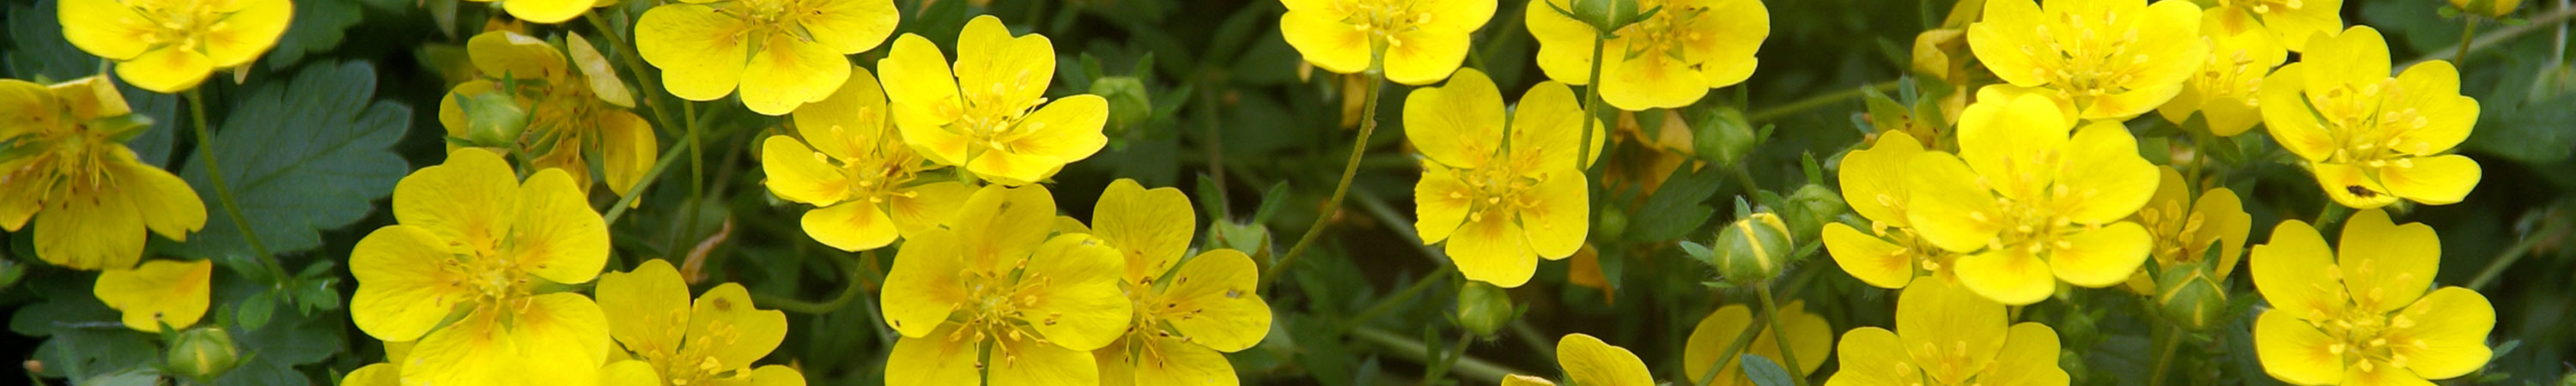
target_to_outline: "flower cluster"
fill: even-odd
[[[635,98],[597,49],[579,34],[566,34],[561,50],[553,43],[513,31],[490,31],[471,38],[466,46],[472,63],[482,77],[455,86],[440,102],[439,119],[454,148],[459,143],[529,156],[530,168],[564,170],[585,193],[592,184],[590,162],[584,154],[596,154],[611,192],[628,194],[657,160],[658,142],[650,124],[627,108],[634,108]]]

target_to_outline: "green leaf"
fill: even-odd
[[[351,1],[300,1],[294,3],[292,20],[288,29],[265,58],[266,65],[273,70],[283,70],[295,65],[308,54],[326,52],[340,45],[345,37],[345,30],[359,23],[364,13],[359,3]]]
[[[1744,353],[1741,363],[1744,372],[1757,386],[1791,386],[1795,384],[1790,375],[1782,366],[1764,356],[1750,353]]]
[[[134,369],[105,376],[88,379],[77,384],[81,386],[155,386],[160,384],[161,377],[156,370],[146,368],[142,369]]]
[[[135,331],[124,327],[117,311],[110,309],[91,295],[91,287],[96,275],[38,266],[43,272],[30,276],[22,289],[45,298],[39,302],[18,307],[10,318],[9,329],[15,334],[46,339],[35,347],[30,358],[45,363],[41,376],[64,378],[80,381],[147,366],[159,359],[159,350],[152,341],[154,334]]]
[[[308,315],[292,312],[274,313],[265,325],[254,327],[239,325],[223,326],[235,340],[241,365],[214,380],[217,386],[303,386],[318,384],[296,366],[316,364],[339,355],[346,345],[346,313],[334,310]],[[265,283],[245,279],[227,272],[218,272],[211,300],[218,305],[255,303],[254,298],[282,296]]]
[[[1677,239],[1705,223],[1715,211],[1702,203],[1719,188],[1723,173],[1721,167],[1705,167],[1695,172],[1688,168],[1676,168],[1661,187],[1646,201],[1632,217],[1626,234],[1630,241],[1647,242]]]
[[[239,312],[235,314],[239,325],[246,329],[258,329],[267,324],[274,312],[277,297],[275,292],[261,291],[239,303]]]
[[[389,101],[371,102],[377,78],[371,65],[355,63],[316,63],[303,69],[289,82],[267,84],[252,91],[229,111],[229,116],[215,134],[215,149],[234,199],[271,253],[284,254],[320,246],[320,231],[345,226],[369,214],[372,202],[389,194],[397,181],[409,171],[408,163],[387,149],[403,136],[412,115],[411,108]],[[218,259],[252,255],[247,240],[222,211],[219,196],[209,179],[202,144],[181,175],[200,195],[211,214],[205,228],[174,251],[182,255]]]

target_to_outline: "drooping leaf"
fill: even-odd
[[[395,183],[410,169],[406,161],[388,150],[408,130],[411,108],[391,101],[372,101],[377,77],[370,64],[354,63],[317,63],[306,67],[289,81],[263,84],[234,105],[214,136],[214,149],[236,204],[271,253],[284,254],[320,246],[319,231],[343,227],[369,214],[372,202],[389,194]],[[180,174],[204,199],[210,215],[205,227],[173,252],[203,258],[233,258],[252,254],[244,235],[224,213],[207,168],[205,145],[200,144]]]

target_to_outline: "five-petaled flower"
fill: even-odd
[[[629,273],[607,273],[600,276],[597,291],[599,307],[609,319],[609,334],[641,363],[648,382],[639,385],[619,383],[623,369],[614,364],[604,372],[603,386],[633,386],[752,385],[771,386],[804,384],[802,373],[782,365],[753,366],[753,361],[767,355],[785,339],[789,324],[781,311],[755,309],[746,288],[736,283],[723,283],[691,301],[688,285],[668,261],[656,259],[647,261]]]
[[[890,0],[685,0],[652,8],[636,21],[636,50],[645,60],[662,69],[663,86],[674,96],[693,101],[711,101],[740,90],[742,102],[752,111],[771,116],[787,114],[804,104],[824,99],[836,91],[850,74],[847,56],[875,48],[896,28],[900,15]]]
[[[2343,205],[2359,209],[2380,208],[2402,199],[2439,206],[2459,202],[2477,185],[2483,173],[2479,163],[2463,155],[2444,154],[2468,138],[2479,115],[2478,101],[2459,94],[2459,72],[2448,61],[2436,60],[2414,65],[2391,78],[2389,51],[2379,31],[2360,25],[2338,35],[2316,39],[2300,62],[2284,66],[2266,79],[2260,94],[2265,126],[2281,146],[2303,159],[2327,195]]]
[[[1052,195],[1042,186],[1013,188],[990,184],[976,191],[944,226],[913,236],[901,249],[882,291],[885,320],[901,335],[886,362],[886,384],[901,385],[1018,385],[1049,380],[1079,383],[1097,382],[1100,369],[1089,351],[1108,346],[1128,330],[1132,305],[1117,283],[1124,268],[1118,251],[1082,234],[1051,235],[1056,219]]]
[[[1496,8],[1496,0],[1281,0],[1288,10],[1281,18],[1280,28],[1287,42],[1314,65],[1336,73],[1359,73],[1381,69],[1387,80],[1409,85],[1425,85],[1446,79],[1463,63],[1470,49],[1471,34],[1490,20]]]
[[[2197,198],[2189,194],[2191,186],[2179,172],[2169,167],[2160,167],[2160,180],[2155,194],[2132,218],[2146,229],[2154,241],[2150,254],[2159,267],[2172,267],[2183,264],[2200,263],[2213,250],[2218,252],[2217,261],[2208,261],[2213,279],[2222,281],[2231,274],[2244,254],[2243,246],[2249,236],[2252,224],[2251,215],[2244,210],[2241,199],[2230,189],[2223,187],[2210,188],[2198,194]],[[2128,289],[2140,293],[2154,293],[2158,285],[2148,270],[2142,269],[2127,281]]]
[[[954,180],[923,180],[921,174],[937,167],[919,155],[897,133],[887,101],[876,78],[863,68],[852,68],[852,77],[832,96],[791,114],[801,141],[787,136],[772,136],[764,141],[761,156],[763,169],[769,177],[763,184],[781,198],[820,207],[805,213],[800,223],[807,235],[827,245],[847,251],[873,249],[889,245],[900,236],[916,235],[938,225],[974,190]]]
[[[140,88],[163,93],[175,93],[196,88],[213,70],[240,66],[252,62],[276,44],[286,30],[294,10],[289,0],[64,0],[59,9],[64,37],[83,51],[118,63],[116,71],[122,79]]]
[[[207,218],[204,204],[191,186],[172,173],[143,162],[125,143],[149,128],[148,122],[133,114],[118,90],[105,77],[89,77],[48,87],[14,79],[0,79],[0,228],[15,233],[33,222],[35,256],[54,265],[83,270],[110,270],[132,268],[143,256],[147,233],[185,242],[189,233],[202,229]]]
[[[2183,1],[2161,1],[2149,6],[2145,0],[2051,0],[2043,7],[2032,0],[1993,0],[1985,3],[1984,19],[1967,27],[1971,51],[1999,78],[2013,86],[2046,89],[2051,96],[2077,107],[2072,113],[2083,119],[2127,120],[2164,104],[2181,92],[2184,82],[2200,67],[2209,50],[2200,37],[2201,10],[2194,4]]]
[[[1013,186],[1037,182],[1056,173],[1067,164],[1090,157],[1108,143],[1102,131],[1109,114],[1107,100],[1097,95],[1078,94],[1049,103],[1044,94],[1056,70],[1053,46],[1042,34],[1013,37],[997,18],[987,15],[971,19],[958,37],[958,56],[953,69],[938,48],[927,39],[911,33],[898,38],[888,57],[878,62],[903,140],[938,164],[958,166],[994,182]]]
[[[2257,291],[2274,307],[2258,316],[2252,331],[2257,356],[2268,374],[2289,383],[2303,385],[2359,385],[2428,384],[2425,380],[2459,377],[2483,368],[2492,354],[2484,341],[2496,323],[2494,308],[2482,294],[2461,287],[2445,287],[2428,291],[2440,264],[2441,243],[2432,227],[2415,223],[2396,225],[2383,210],[2362,210],[2346,222],[2339,247],[2330,249],[2319,232],[2306,223],[2291,219],[2275,227],[2269,244],[2255,246],[2249,264]]]
[[[1584,117],[1569,88],[1553,82],[1542,82],[1526,93],[1508,122],[1499,90],[1484,73],[1466,68],[1453,76],[1446,86],[1414,89],[1405,105],[1404,122],[1408,139],[1423,153],[1423,176],[1414,189],[1418,218],[1414,226],[1426,244],[1446,241],[1446,250],[1466,278],[1508,288],[1523,285],[1534,274],[1539,257],[1555,260],[1570,257],[1581,247],[1589,229],[1590,193],[1581,166],[1591,160],[1576,160]],[[1589,145],[1597,158],[1602,138],[1597,134]]]
[[[1677,108],[1695,103],[1712,89],[1738,84],[1749,78],[1758,64],[1755,54],[1771,32],[1767,8],[1760,0],[1643,0],[1636,3],[1637,8],[1657,10],[1650,16],[1617,30],[1601,47],[1600,100],[1623,110],[1644,110],[1652,108]],[[1528,29],[1540,44],[1537,62],[1548,78],[1571,85],[1587,85],[1591,80],[1596,37],[1603,36],[1592,26],[1555,10],[1575,8],[1573,0],[1531,0],[1524,12]]]
[[[1268,334],[1273,318],[1268,304],[1254,292],[1258,271],[1251,257],[1232,249],[1211,249],[1185,259],[1197,223],[1189,199],[1177,189],[1167,187],[1148,190],[1133,180],[1122,179],[1112,182],[1097,202],[1090,234],[1122,254],[1126,268],[1120,284],[1133,308],[1132,322],[1120,340],[1093,353],[1102,367],[1102,383],[1112,385],[1238,385],[1233,367],[1220,352],[1238,352],[1259,343]]]
[[[1895,331],[1874,327],[1862,327],[1844,333],[1839,344],[1841,371],[1826,381],[1825,386],[1970,385],[2018,385],[2061,386],[2069,384],[2069,374],[2059,367],[2059,338],[2052,328],[2036,322],[2009,323],[2005,307],[1939,277],[1916,278],[1898,297]]]
[[[2152,241],[2145,228],[2126,219],[2147,203],[2159,181],[2154,167],[2138,155],[2136,142],[2127,129],[2114,122],[2094,121],[2077,129],[2054,102],[2041,95],[1981,92],[1980,101],[1965,108],[1958,131],[1959,155],[1928,151],[1915,156],[1907,185],[1912,195],[1905,215],[1921,236],[1937,247],[1962,254],[1953,269],[1959,280],[1972,291],[2008,305],[2033,304],[2055,293],[2057,280],[2084,287],[2104,287],[2124,282],[2148,257]]]
[[[1907,206],[1913,196],[1907,185],[1909,167],[1917,156],[1925,151],[1910,134],[1881,134],[1871,148],[1853,151],[1844,156],[1838,172],[1844,198],[1853,211],[1870,221],[1867,233],[1842,222],[1826,223],[1821,236],[1828,252],[1844,271],[1867,284],[1888,289],[1903,288],[1922,272],[1952,279],[1958,254],[1932,244],[1919,233],[1908,219]]]
[[[2157,109],[2161,116],[2174,123],[2185,123],[2196,112],[2202,117],[2209,131],[2217,136],[2236,136],[2263,122],[2258,96],[2264,77],[2285,62],[2288,52],[2273,35],[2260,31],[2227,32],[2215,23],[2201,25],[2203,39],[2209,42],[2210,52],[2205,62],[2185,83],[2180,93]]]

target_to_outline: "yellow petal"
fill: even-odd
[[[508,374],[513,365],[510,361],[519,357],[508,340],[507,330],[489,316],[476,314],[465,318],[420,338],[418,343],[399,368],[402,381],[409,383],[442,384],[501,384],[505,376],[532,377],[536,374]]]
[[[1497,2],[1489,0],[1430,0],[1413,3],[1414,10],[1426,16],[1418,27],[1426,29],[1444,28],[1460,31],[1474,31],[1479,29],[1491,19],[1496,9]]]
[[[622,360],[610,364],[601,369],[601,386],[659,386],[662,380],[651,364],[643,360]],[[348,386],[365,386],[352,384]]]
[[[1106,145],[1108,139],[1101,133],[1109,114],[1107,99],[1095,95],[1081,94],[1057,100],[1022,118],[1010,131],[1018,136],[1008,141],[1013,153],[1034,156],[1046,160],[1048,169],[1060,168],[1062,165],[1090,157]],[[1036,178],[1042,177],[1053,170],[1030,173]]]
[[[1469,280],[1482,281],[1506,288],[1514,288],[1526,283],[1535,272],[1537,259],[1528,245],[1521,226],[1500,211],[1487,211],[1479,215],[1473,215],[1449,237],[1445,250],[1462,274]]]
[[[1999,78],[2010,84],[2026,87],[2037,87],[2047,84],[2047,79],[2042,77],[2039,59],[2035,55],[2043,54],[2056,55],[2055,42],[2039,41],[2047,37],[2036,33],[2046,22],[2037,3],[2027,0],[1996,0],[1983,2],[1983,21],[1968,26],[1968,41],[1972,52]]]
[[[1842,369],[1826,381],[1825,386],[1880,386],[1909,385],[1921,382],[1922,375],[1904,351],[1888,349],[1902,345],[1895,333],[1876,327],[1860,327],[1844,333],[1839,344],[1838,355]]]
[[[1229,249],[1217,249],[1195,256],[1181,268],[1164,294],[1172,306],[1154,312],[1164,312],[1164,318],[1191,341],[1219,351],[1236,352],[1249,348],[1263,340],[1271,328],[1273,317],[1270,308],[1256,292],[1257,268],[1252,259],[1241,252]]]
[[[1471,40],[1468,34],[1473,30],[1460,30],[1427,26],[1396,33],[1385,50],[1383,63],[1386,79],[1402,84],[1419,86],[1438,82],[1452,75],[1462,64],[1470,48]],[[1493,2],[1485,1],[1489,16]],[[1451,4],[1466,2],[1461,0],[1448,0]]]
[[[551,384],[543,381],[561,380],[581,383],[551,383],[556,384],[588,384],[594,382],[612,344],[607,321],[603,313],[593,300],[576,293],[559,292],[538,295],[526,300],[526,305],[518,313],[508,338],[524,358],[518,363],[527,368],[517,369],[517,373],[535,375],[536,384]],[[578,367],[554,367],[577,363]]]
[[[979,371],[983,364],[979,359],[980,353],[976,346],[979,342],[960,339],[947,339],[959,328],[952,324],[943,324],[935,331],[925,331],[921,336],[899,337],[885,363],[886,383],[894,385],[975,385],[983,380]]]
[[[117,184],[116,188],[123,191],[123,198],[131,200],[147,229],[176,241],[186,241],[188,233],[202,229],[207,219],[204,202],[187,183],[169,172],[137,161],[130,152],[120,151],[107,160],[107,171]]]
[[[2344,383],[2356,386],[2434,386],[2434,384],[2400,367],[2385,360],[2372,358],[2363,358],[2369,366],[2367,369],[2358,365],[2345,367]]]
[[[2164,83],[2148,86],[2144,85],[2121,92],[2103,95],[2091,99],[2089,103],[2081,107],[2079,118],[2091,120],[2124,120],[2141,115],[2172,100],[2183,91],[2183,83]],[[2203,53],[2199,51],[2186,51],[2184,52]],[[2202,59],[2194,57],[2195,63]],[[2184,80],[2176,77],[2175,81]]]
[[[1570,89],[1561,84],[1553,82],[1542,82],[1526,92],[1515,109],[1511,132],[1513,157],[1535,157],[1536,161],[1515,161],[1536,165],[1535,170],[1565,169],[1580,170],[1589,166],[1601,155],[1601,146],[1611,133],[1608,127],[1596,119],[1592,120],[1590,138],[1585,138],[1583,112]],[[1578,155],[1578,146],[1589,146],[1588,154]],[[1577,164],[1577,156],[1590,156]]]
[[[160,332],[164,323],[175,329],[184,329],[196,324],[205,313],[210,293],[209,288],[213,263],[207,260],[182,261],[166,260],[152,260],[131,269],[108,270],[99,276],[93,288],[93,294],[106,305],[121,312],[123,324],[129,328],[145,332]]]
[[[1556,386],[1556,384],[1544,378],[1515,374],[1511,374],[1501,381],[1501,385],[1506,386]]]
[[[496,154],[485,150],[468,148],[451,151],[447,162],[415,171],[398,182],[393,197],[394,214],[400,224],[419,227],[434,234],[439,246],[452,242],[475,248],[497,248],[515,217],[508,212],[519,206],[519,187],[511,168]]]
[[[1459,70],[1444,86],[1417,88],[1409,94],[1404,105],[1403,122],[1407,139],[1428,158],[1446,165],[1462,168],[1480,168],[1500,149],[1505,116],[1500,92],[1486,75],[1473,69]]]
[[[1920,236],[1941,248],[1956,252],[1969,252],[1984,248],[2002,228],[2003,215],[1995,207],[1995,198],[1987,189],[1977,183],[1980,177],[1958,158],[1947,153],[1927,152],[1913,157],[1905,188],[1913,193],[1906,214]]]
[[[2386,333],[2391,343],[2391,353],[2407,358],[2404,366],[2426,379],[2447,379],[2466,375],[2484,367],[2493,354],[2485,342],[2495,324],[2495,310],[2486,298],[2474,291],[2459,287],[2446,287],[2434,291],[2392,317],[2392,321],[2401,320],[2410,323],[2399,323],[2397,328]]]
[[[341,379],[339,384],[346,386],[400,386],[399,367],[392,363],[376,363],[364,366],[345,374]]]
[[[1830,355],[1833,348],[1833,329],[1823,316],[1806,312],[1803,301],[1793,300],[1781,307],[1779,314],[1786,332],[1790,347],[1797,356],[1799,367],[1796,374],[1803,377],[1811,375],[1818,371]],[[1781,357],[1773,354],[1780,352],[1775,337],[1763,337],[1775,341],[1767,345],[1756,345],[1753,350],[1766,356]]]
[[[1911,281],[1914,275],[1914,255],[1897,246],[1879,238],[1861,232],[1848,225],[1838,222],[1827,224],[1822,233],[1823,242],[1834,260],[1844,271],[1870,285],[1891,289],[1901,288]]]
[[[2221,259],[2215,266],[2217,278],[2223,279],[2229,276],[2242,257],[2244,244],[2248,238],[2252,222],[2250,214],[2244,211],[2240,199],[2230,189],[2216,188],[2205,192],[2193,205],[2193,214],[2205,220],[2198,234],[2191,240],[2219,240],[2222,249]]]
[[[2026,94],[2003,100],[1982,100],[1963,111],[1958,130],[1959,156],[2001,196],[2018,200],[2037,200],[2054,181],[2057,165],[2043,165],[2035,161],[2068,145],[2073,127],[2062,110],[2048,97]]]
[[[1568,377],[1574,384],[1597,386],[1650,386],[1655,384],[1647,368],[1638,357],[1626,349],[1610,345],[1590,335],[1577,333],[1564,336],[1557,344],[1557,357]]]
[[[2396,202],[2400,198],[2377,180],[2371,177],[2368,169],[2349,164],[2310,162],[2310,166],[2320,186],[2330,198],[2343,205],[2358,209],[2370,209],[2379,208]]]
[[[628,194],[658,160],[659,144],[649,123],[633,112],[621,110],[610,110],[598,116],[603,160],[602,168],[608,184],[613,192],[620,195]]]
[[[2024,322],[2012,326],[2004,347],[1995,359],[1995,364],[1977,378],[1982,385],[2007,386],[2060,386],[2069,384],[2069,374],[2059,367],[2060,354],[2058,337],[2051,328],[2036,322]]]
[[[2321,236],[2308,224],[2295,220],[2288,220],[2275,227],[2269,243],[2253,247],[2249,263],[2253,281],[2261,295],[2284,316],[2322,322],[2332,315],[2339,315],[2345,307],[2344,286],[2336,277],[2318,273],[2332,267],[2334,257]]]
[[[667,4],[650,9],[635,23],[636,49],[649,63],[662,69],[664,87],[675,96],[694,101],[710,101],[730,94],[742,80],[749,57],[747,41],[742,37],[748,27],[742,20],[719,12],[709,6],[693,4]]]
[[[1869,149],[1852,151],[1844,156],[1838,168],[1837,175],[1845,200],[1855,212],[1870,220],[1896,227],[1909,227],[1904,210],[1911,192],[1906,189],[1906,170],[1915,156],[1924,150],[1910,135],[1882,135]],[[1903,281],[1893,283],[1901,286]]]
[[[1132,316],[1133,304],[1118,285],[1123,265],[1117,251],[1090,241],[1086,235],[1063,235],[1047,241],[1028,262],[1026,275],[1042,276],[1047,281],[1042,291],[1026,295],[1034,300],[1020,316],[1042,336],[1065,349],[1088,351],[1108,345],[1126,331]],[[1091,362],[1084,357],[1083,365],[1090,368]]]
[[[2058,182],[2075,197],[2056,199],[2067,206],[2062,215],[2080,224],[2101,224],[2128,217],[2138,211],[2157,190],[2160,183],[2156,167],[2138,155],[2138,146],[2125,127],[2109,121],[2093,121],[2077,131],[2063,151],[2065,162],[2058,172]]]
[[[888,56],[878,62],[881,80],[905,142],[923,150],[924,155],[937,162],[952,165],[965,162],[967,153],[965,139],[943,127],[958,118],[962,110],[957,83],[944,56],[935,45],[920,36],[908,34],[897,39]]]
[[[854,54],[874,48],[887,39],[898,25],[901,16],[891,0],[809,0],[801,3],[813,13],[796,18],[797,25],[809,31],[814,40],[829,47],[835,52],[842,54]]]
[[[809,103],[791,115],[800,136],[815,151],[846,162],[861,160],[872,149],[880,147],[883,142],[900,140],[890,128],[892,124],[889,106],[885,92],[875,76],[865,68],[853,66],[847,80],[831,95],[822,100]]]
[[[687,314],[682,311],[689,308],[689,289],[677,271],[665,260],[649,259],[630,272],[612,272],[601,275],[596,288],[597,304],[609,322],[609,334],[626,349],[641,352],[678,352],[681,348]]]
[[[1538,66],[1550,79],[1567,84],[1579,86],[1589,84],[1593,40],[1598,32],[1589,25],[1553,11],[1555,9],[1573,10],[1571,0],[1528,0],[1525,10],[1551,10],[1547,12],[1523,12],[1526,27],[1539,43],[1536,59]]]
[[[1987,366],[2005,346],[2009,331],[2004,306],[1940,278],[1922,278],[1915,281],[1900,295],[1896,313],[1898,337],[1903,343],[1901,349],[1917,362],[1946,363],[1951,365],[1924,368],[1930,377],[1945,384],[1957,384]],[[1858,350],[1889,351],[1886,346]],[[1855,351],[1852,347],[1844,347],[1845,352]]]
[[[784,340],[788,327],[784,314],[780,311],[756,309],[747,291],[739,283],[725,283],[712,288],[694,301],[688,323],[688,336],[692,337],[691,345],[705,344],[707,338],[720,337],[722,344],[708,349],[713,358],[724,364],[745,366],[767,355]]]
[[[1688,68],[1689,64],[1660,55],[1650,54],[1603,64],[1601,100],[1621,109],[1634,111],[1655,108],[1677,108],[1694,103],[1709,92],[1708,81],[1700,72]]]
[[[2338,339],[2331,337],[2293,316],[2298,311],[2286,309],[2265,311],[2259,316],[2252,333],[2258,358],[2267,373],[2274,377],[2294,384],[2315,385],[2334,384],[2344,379],[2344,357],[2330,347],[2342,344]],[[2257,262],[2263,261],[2258,249]]]
[[[605,264],[609,255],[609,236],[602,218],[594,211],[568,175],[559,169],[539,170],[520,188],[516,222],[511,229],[511,240],[505,253],[526,272],[558,283],[574,284],[587,282],[594,278]]]
[[[1094,384],[1098,378],[1097,365],[1088,352],[1067,349],[1062,347],[1026,340],[1018,341],[1002,340],[994,343],[997,351],[991,355],[987,384],[994,386],[1070,386]]]
[[[761,50],[753,54],[743,69],[740,84],[744,103],[752,111],[771,116],[785,115],[806,103],[821,100],[833,94],[849,76],[851,67],[846,57],[821,44],[807,41],[785,33],[774,33],[769,35]]]
[[[1957,259],[1955,270],[1959,281],[1975,293],[2005,304],[2018,305],[2032,304],[2045,299],[2053,294],[2057,280],[2050,264],[2033,255],[2025,248],[2014,247],[1997,250],[1989,250]],[[2123,271],[2121,279],[2126,279]]]
[[[2320,33],[2325,38],[2333,38],[2344,25],[2341,14],[2343,0],[2305,0],[2302,7],[2288,9],[2284,12],[2265,13],[2263,22],[2264,28],[2274,34],[2289,50],[2304,52],[2311,41],[2318,41]]]
[[[146,239],[147,227],[132,200],[114,197],[98,197],[105,192],[90,192],[92,194],[57,198],[48,203],[34,221],[35,253],[42,259],[52,264],[80,270],[126,269],[133,266],[141,257]],[[57,190],[57,194],[65,194],[69,190]]]
[[[807,234],[819,242],[844,251],[854,251],[874,249],[885,246],[893,242],[899,234],[898,227],[880,206],[864,201],[853,201],[810,210],[801,218],[800,223]]]
[[[2320,122],[2309,105],[2308,95],[2296,88],[2308,81],[2307,66],[2303,63],[2293,63],[2282,67],[2264,79],[2264,84],[2273,86],[2260,89],[2260,102],[2263,120],[2269,134],[2286,149],[2309,161],[2322,161],[2333,155],[2341,146]]]
[[[996,16],[982,15],[969,21],[960,34],[956,45],[958,53],[955,74],[962,91],[969,95],[988,95],[999,98],[1001,103],[1023,103],[1041,98],[1056,69],[1051,41],[1042,35],[1036,34],[1014,37]]]
[[[2482,168],[2477,162],[2467,157],[2455,154],[2405,159],[2396,162],[2393,166],[2380,169],[2380,177],[2391,194],[2414,201],[2434,205],[2445,205],[2459,202],[2482,180]]]
[[[567,49],[572,63],[583,76],[585,83],[594,96],[603,101],[619,107],[631,108],[635,107],[634,96],[619,77],[609,62],[588,39],[577,33],[567,33]]]
[[[823,155],[786,136],[771,136],[763,141],[761,152],[762,168],[768,177],[762,182],[771,192],[784,199],[816,205],[829,206],[851,199],[851,179],[840,168],[824,161]],[[861,198],[859,204],[868,204]]]
[[[2396,136],[2388,146],[2393,150],[2420,157],[2434,155],[2458,145],[2468,137],[2478,117],[2480,107],[2476,100],[2459,94],[2459,72],[2447,61],[2436,60],[2412,66],[2398,76],[2399,91],[2391,96],[2383,108],[2406,109],[2420,115],[2423,121],[2395,123],[2409,125],[2395,131]],[[2424,126],[2410,126],[2417,122]]]
[[[896,196],[889,199],[887,209],[900,234],[907,236],[923,233],[948,220],[975,190],[955,181],[942,181],[910,187],[911,196]]]
[[[378,229],[360,240],[351,253],[349,268],[358,281],[358,288],[350,302],[351,318],[361,330],[382,341],[410,341],[418,339],[448,315],[454,306],[474,296],[473,290],[464,286],[466,280],[460,273],[449,270],[444,262],[453,259],[445,242],[424,228],[408,225],[395,225]]]
[[[225,17],[222,22],[208,26],[204,36],[204,52],[214,63],[214,67],[225,68],[236,67],[253,61],[273,47],[287,29],[294,14],[291,2],[287,0],[240,0],[232,4],[243,8]]]
[[[561,23],[579,15],[591,8],[594,0],[509,0],[501,3],[503,8],[516,18],[533,22],[546,24]]]
[[[58,3],[63,37],[76,47],[95,56],[111,60],[127,60],[152,49],[152,37],[160,32],[160,25],[136,9],[128,7],[116,0],[68,0]]]
[[[1584,245],[1589,229],[1589,190],[1581,172],[1570,168],[1560,168],[1540,178],[1533,196],[1525,196],[1537,203],[1519,210],[1520,227],[1527,237],[1529,248],[1540,257],[1555,260],[1570,257]]]
[[[1721,355],[1731,358],[1706,385],[1739,385],[1749,383],[1740,372],[1741,357],[1722,351],[1738,339],[1753,320],[1751,311],[1744,305],[1728,305],[1719,308],[1701,320],[1687,338],[1684,351],[1684,374],[1694,377],[1705,374]],[[1760,343],[1760,339],[1770,338],[1769,331],[1766,327],[1754,343]]]
[[[1174,267],[1189,249],[1196,225],[1195,213],[1188,198],[1177,189],[1168,187],[1147,190],[1132,179],[1117,179],[1102,194],[1093,212],[1095,229],[1094,235],[1120,251],[1126,266],[1124,279],[1128,282],[1157,278]]]
[[[473,65],[487,77],[513,79],[531,83],[542,83],[567,75],[565,59],[555,47],[543,40],[511,31],[493,31],[480,34],[470,39],[467,45]]]
[[[1175,339],[1156,338],[1146,340],[1156,346],[1154,352],[1157,356],[1138,361],[1134,366],[1136,384],[1147,385],[1235,385],[1240,384],[1234,370],[1225,357],[1216,350]],[[1104,367],[1104,373],[1110,370]]]
[[[1280,28],[1286,41],[1302,55],[1306,61],[1329,71],[1348,74],[1369,70],[1372,53],[1369,33],[1342,22],[1344,15],[1325,14],[1321,11],[1292,9],[1281,17]]]
[[[1468,211],[1474,206],[1473,200],[1479,193],[1459,178],[1458,173],[1430,160],[1423,160],[1424,171],[1414,190],[1417,218],[1414,227],[1426,245],[1446,240],[1468,218]]]
[[[1042,185],[1014,188],[988,184],[971,195],[949,225],[960,237],[958,247],[967,257],[967,268],[981,272],[1000,272],[1011,269],[1017,261],[1025,259],[1043,243],[1047,242],[1056,211],[1051,193]]]
[[[807,384],[803,374],[796,369],[785,366],[775,365],[767,365],[753,370],[750,375],[751,386],[803,386]]]
[[[2384,210],[2360,210],[2345,222],[2336,266],[2351,298],[2360,304],[2377,306],[2368,311],[2384,313],[2395,311],[2412,303],[2430,286],[2439,267],[2441,250],[2439,237],[2430,226],[2420,223],[2394,224]]]
[[[1703,3],[1710,15],[1721,15],[1723,22],[1708,22],[1692,23],[1689,33],[1696,33],[1709,38],[1681,42],[1692,61],[1698,61],[1708,87],[1715,88],[1738,84],[1749,78],[1758,65],[1758,59],[1754,56],[1770,33],[1770,15],[1763,3],[1757,0],[1720,0]]]
[[[2064,239],[2070,245],[2050,249],[2049,265],[2057,277],[2078,286],[2099,288],[2121,283],[2130,277],[2148,258],[2154,241],[2145,228],[2136,223],[2123,221],[2092,230],[2082,231]]]
[[[214,62],[202,54],[172,46],[146,52],[129,60],[118,64],[115,69],[120,78],[139,88],[162,93],[175,93],[192,89],[201,83],[213,70]]]
[[[2333,65],[2312,67],[2302,86],[2311,98],[2322,98],[2328,90],[2340,86],[2350,85],[2356,88],[2379,82],[2390,77],[2390,57],[2384,38],[2377,30],[2368,26],[2355,26],[2327,40],[2313,42],[2307,46],[2300,61],[2312,63],[2332,63]]]

